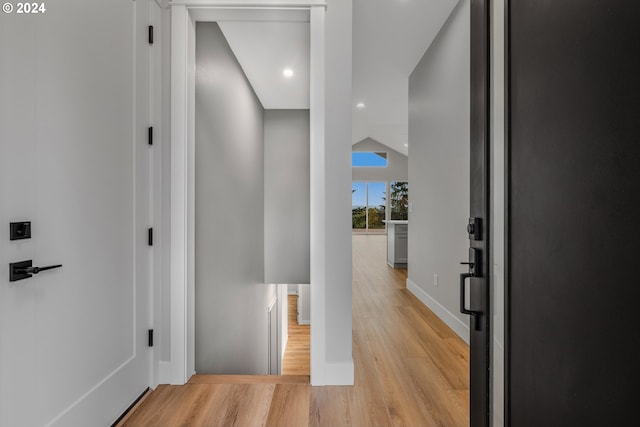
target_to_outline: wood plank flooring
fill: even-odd
[[[282,375],[310,375],[310,325],[299,325],[297,322],[297,295],[288,295],[288,341],[282,365]]]
[[[304,377],[288,377],[196,376],[185,386],[160,386],[120,425],[130,427],[218,426],[329,427],[373,427],[404,426],[427,427],[432,426],[453,427],[469,425],[469,348],[442,321],[405,289],[406,270],[388,268],[386,261],[386,236],[358,235],[353,237],[353,352],[355,367],[355,385],[348,387],[313,387],[302,382]]]

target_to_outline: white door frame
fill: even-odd
[[[324,199],[324,155],[325,135],[325,2],[318,0],[297,1],[293,0],[173,0],[171,4],[171,241],[170,265],[171,384],[181,385],[186,383],[195,370],[194,321],[194,182],[195,42],[195,23],[199,21],[244,20],[266,21],[285,17],[289,20],[299,21],[303,19],[310,24],[310,123],[311,165],[311,281],[314,281],[314,260],[320,256],[319,250],[313,247],[314,237],[321,240],[325,231],[324,218],[314,206],[319,207]],[[311,382],[324,383],[322,366],[318,364],[325,354],[325,300],[323,286],[316,286],[311,304],[311,323],[313,330],[311,353]]]

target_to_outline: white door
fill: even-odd
[[[150,250],[146,238],[149,224],[149,172],[146,134],[148,123],[148,45],[146,37],[149,13],[148,0],[60,0],[44,2],[46,11],[35,14],[0,13],[0,235],[0,427],[45,426],[85,427],[110,425],[149,384],[151,351],[147,345],[147,331],[150,327],[149,298]],[[9,263],[32,259],[34,267],[62,263],[62,268],[45,271],[21,281],[9,282]],[[32,239],[9,241],[9,222],[32,221]]]

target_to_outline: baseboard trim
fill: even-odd
[[[354,385],[354,364],[352,359],[351,361],[342,363],[328,362],[324,362],[322,368],[322,375],[312,375],[311,380],[311,386],[350,386]]]
[[[407,289],[432,311],[463,340],[469,345],[469,326],[456,317],[453,313],[443,306],[415,283],[409,279],[406,280]]]
[[[112,425],[111,427],[117,427],[120,423],[125,421],[133,411],[146,397],[150,390],[148,386],[134,401],[118,418]]]

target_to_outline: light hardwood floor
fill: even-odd
[[[288,295],[288,341],[282,365],[282,375],[310,375],[310,325],[299,325],[297,322],[297,296],[293,295]]]
[[[388,267],[386,263],[386,236],[360,235],[353,237],[353,352],[355,367],[355,385],[348,387],[311,387],[304,376],[258,377],[228,376],[194,376],[186,386],[159,386],[121,425],[131,427],[215,426],[332,427],[350,426],[361,427],[415,426],[420,427],[437,426],[452,427],[469,425],[469,348],[442,321],[405,289],[406,271]]]

